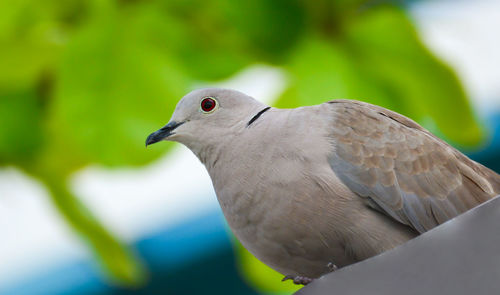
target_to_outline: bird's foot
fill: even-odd
[[[306,285],[310,283],[315,279],[303,276],[299,276],[287,275],[282,279],[282,281],[293,280],[293,283],[297,285]],[[330,262],[327,265],[327,267],[331,273],[337,270],[338,268],[334,263]]]
[[[327,268],[331,271],[329,272],[333,272],[339,269],[338,268],[335,264],[334,264],[331,262],[330,261],[327,265]]]
[[[281,280],[284,281],[289,280],[293,280],[293,283],[297,285],[306,285],[312,282],[314,279],[303,276],[297,276],[287,275]]]

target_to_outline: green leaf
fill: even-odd
[[[0,165],[10,164],[27,165],[35,159],[43,143],[43,132],[41,126],[42,115],[41,112],[41,103],[34,89],[20,89],[16,90],[0,90]]]
[[[218,6],[218,1],[170,1],[146,3],[136,5],[129,11],[130,27],[133,31],[137,28],[143,28],[140,42],[150,44],[161,51],[166,51],[175,56],[178,63],[186,73],[193,79],[206,81],[226,78],[240,70],[254,60],[245,50],[242,36],[238,35],[224,17]]]
[[[303,41],[295,50],[287,66],[289,73],[289,82],[290,86],[281,96],[275,104],[279,107],[296,107],[304,105],[310,105],[322,103],[328,100],[342,98],[363,100],[368,101],[371,97],[371,102],[383,105],[388,105],[392,103],[388,98],[389,95],[376,83],[367,78],[357,67],[354,58],[346,48],[344,43],[334,40],[328,40],[324,38],[316,36],[311,36]]]
[[[296,0],[279,0],[269,1],[265,0],[243,1],[236,1],[228,0],[223,2],[224,6],[225,16],[228,20],[230,25],[234,27],[240,35],[244,37],[247,45],[256,55],[261,60],[263,59],[272,62],[281,62],[284,58],[287,52],[294,46],[305,31],[306,23],[306,17],[302,3]]]
[[[54,101],[52,105],[50,126],[53,130],[52,134],[62,137],[62,140],[76,149],[71,151],[73,157],[79,157],[88,162],[98,163],[111,166],[124,165],[138,165],[146,163],[158,157],[165,149],[166,145],[162,145],[162,149],[154,148],[145,152],[144,145],[145,137],[151,132],[156,130],[168,121],[178,99],[184,95],[189,81],[180,70],[174,59],[165,52],[160,52],[140,42],[136,42],[142,31],[127,27],[127,21],[113,18],[110,20],[104,20],[91,24],[80,32],[69,44],[62,58]]]
[[[46,73],[52,74],[61,49],[64,45],[67,35],[84,14],[85,6],[82,0],[54,0],[50,1],[2,0],[0,4],[0,69],[0,87],[17,88],[29,88],[36,84],[41,74]]]

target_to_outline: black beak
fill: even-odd
[[[147,137],[146,142],[146,147],[149,145],[153,144],[162,140],[166,138],[171,135],[175,134],[173,131],[178,127],[186,122],[178,122],[172,121],[160,129],[154,132]]]

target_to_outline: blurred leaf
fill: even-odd
[[[367,100],[369,96],[377,99],[376,103],[388,105],[391,102],[387,99],[388,94],[376,84],[364,76],[356,66],[353,60],[353,56],[345,49],[345,45],[339,42],[326,40],[319,37],[311,37],[304,40],[301,45],[297,47],[288,65],[290,85],[289,89],[285,91],[277,101],[275,106],[282,107],[297,107],[303,105],[310,105],[322,103],[328,100],[340,98],[346,98],[363,100]]]
[[[174,60],[165,52],[156,51],[145,44],[136,41],[137,34],[142,32],[128,27],[126,21],[120,22],[114,19],[91,24],[71,41],[62,59],[52,112],[50,127],[54,129],[54,134],[63,137],[65,142],[69,142],[77,150],[71,151],[72,156],[79,156],[89,162],[113,166],[120,165],[136,165],[143,164],[158,157],[163,152],[159,149],[144,150],[145,136],[168,121],[178,99],[184,95],[189,81],[180,71]]]
[[[34,84],[40,73],[53,65],[54,54],[56,49],[55,47],[48,44],[39,43],[35,40],[25,41],[18,40],[14,41],[10,41],[0,40],[0,68],[9,70],[0,71],[0,86],[9,87],[15,87],[24,88]]]
[[[175,56],[178,63],[191,78],[199,80],[216,80],[226,78],[240,70],[254,60],[244,49],[243,39],[227,22],[219,8],[218,1],[202,1],[198,0],[184,1],[162,1],[142,4],[138,4],[132,8],[130,14],[133,14],[131,28],[140,27],[148,28],[142,33],[142,40],[154,46],[159,50],[168,52]]]
[[[43,133],[41,126],[41,106],[34,89],[22,89],[17,90],[6,90],[0,91],[0,165],[10,164],[27,165],[33,161],[42,145]]]
[[[305,16],[304,9],[299,0],[279,0],[269,1],[265,0],[241,1],[225,0],[224,5],[227,16],[230,25],[234,26],[241,36],[245,36],[247,45],[252,51],[256,52],[260,58],[274,62],[283,60],[283,55],[287,53],[299,39],[304,31],[306,14]]]
[[[312,27],[311,33],[312,32],[318,35],[331,37],[340,33],[342,29],[342,22],[346,19],[358,17],[360,11],[367,9],[371,6],[371,3],[376,3],[379,1],[355,0],[317,0],[315,1],[301,1],[307,13],[307,21],[309,26]]]
[[[41,73],[46,72],[52,73],[60,53],[72,29],[81,22],[86,14],[88,1],[82,0],[50,0],[44,1],[22,0],[2,0],[0,4],[0,68],[5,70],[0,71],[0,87],[5,86],[11,88],[17,87],[26,88],[35,84]]]
[[[3,69],[0,73],[0,87],[17,88],[27,88],[36,83],[36,80],[41,72],[50,68],[53,64],[59,48],[57,37],[57,24],[46,14],[44,10],[40,11],[35,9],[29,1],[18,1],[6,0],[0,2],[0,68]]]

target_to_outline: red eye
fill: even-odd
[[[208,113],[214,110],[216,106],[217,103],[215,99],[208,97],[202,100],[200,104],[201,108],[201,109],[203,112]]]

